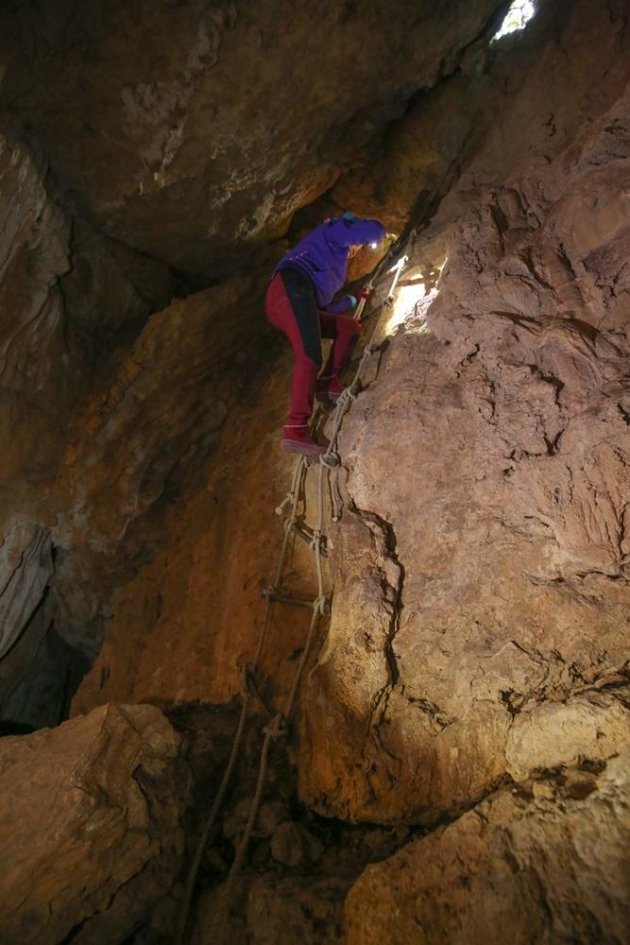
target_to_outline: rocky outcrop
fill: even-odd
[[[209,941],[225,944],[236,941],[247,941],[255,945],[294,945],[298,942],[308,945],[343,945],[341,904],[347,885],[337,877],[315,878],[311,876],[278,876],[270,872],[252,878],[246,904],[238,916],[233,917],[228,929],[218,932],[215,920],[218,899],[211,894],[201,895],[198,909],[197,926],[191,938],[191,945],[204,945]]]
[[[160,535],[161,551],[139,567],[137,575],[117,592],[112,620],[102,650],[76,696],[73,710],[85,711],[104,701],[137,700],[186,702],[192,700],[226,702],[242,690],[241,667],[252,659],[265,606],[261,591],[272,581],[283,525],[273,511],[285,494],[293,463],[279,448],[279,432],[285,408],[289,361],[279,360],[278,376],[261,380],[258,396],[250,399],[241,386],[243,400],[239,405],[232,395],[227,402],[221,432],[221,449],[214,453],[194,489],[167,511]],[[275,680],[267,695],[282,689],[305,637],[310,613],[277,608],[263,655],[264,674]],[[295,541],[285,579],[287,588],[300,597],[312,597],[315,584],[310,550],[304,542]],[[260,355],[249,348],[243,352],[244,363],[254,371]],[[218,389],[209,387],[208,402],[217,404],[220,396]]]
[[[600,770],[574,769],[499,792],[455,822],[403,848],[396,856],[368,868],[351,890],[345,904],[345,945],[375,945],[384,941],[396,945],[443,945],[499,945],[507,940],[523,945],[541,942],[621,945],[627,941],[627,846],[629,838],[628,750]]]
[[[438,828],[359,881],[347,906],[347,940],[387,939],[394,907],[400,909],[402,942],[417,937],[417,916],[429,941],[475,936],[619,942],[619,894],[601,892],[602,876],[617,869],[626,801],[618,761],[628,744],[627,630],[629,589],[628,206],[630,119],[627,19],[621,1],[543,5],[528,40],[490,49],[486,24],[495,4],[442,4],[434,19],[427,4],[291,10],[291,29],[277,30],[282,7],[165,3],[142,13],[143,45],[133,35],[140,14],[128,5],[42,1],[35,24],[20,3],[2,7],[3,96],[49,153],[53,173],[16,123],[8,123],[0,167],[8,236],[0,254],[6,305],[0,315],[6,414],[25,434],[5,434],[6,472],[1,489],[0,605],[6,656],[0,668],[1,711],[41,724],[29,664],[59,688],[63,641],[95,658],[73,706],[76,713],[104,702],[227,702],[247,682],[261,711],[280,705],[304,644],[308,610],[276,607],[256,680],[241,671],[254,652],[283,526],[273,511],[283,497],[292,466],[278,444],[291,364],[262,318],[263,287],[295,209],[335,185],[310,211],[346,206],[415,227],[404,250],[411,257],[392,308],[384,306],[388,282],[380,279],[375,308],[383,313],[364,388],[345,419],[341,436],[343,516],[326,534],[333,611],[304,682],[294,742],[301,800],[319,815]],[[141,924],[178,869],[177,744],[156,709],[108,708],[33,740],[7,741],[7,777],[40,785],[52,802],[54,830],[40,830],[17,810],[8,832],[23,851],[9,862],[8,935],[17,941],[121,942]],[[294,797],[264,794],[269,823],[252,840],[255,879],[238,929],[258,941],[341,941],[340,903],[358,868],[346,869],[317,817],[301,824]],[[202,871],[219,883],[242,827],[244,784]],[[297,598],[314,597],[311,550],[296,536],[282,581]],[[42,775],[20,770],[49,739],[54,756]],[[208,937],[214,891],[200,905],[198,931]],[[166,743],[137,767],[154,726]],[[345,72],[349,35],[365,56]],[[36,900],[22,912],[12,877]],[[312,476],[300,502],[311,524]],[[515,923],[501,926],[504,887]],[[255,774],[254,734],[242,767]],[[51,864],[57,857],[71,877],[61,883]],[[172,903],[149,929],[166,928]],[[215,781],[218,747],[206,769]],[[43,846],[56,833],[62,853]]]
[[[431,250],[443,258],[450,228],[479,197],[478,185],[502,185],[506,176],[548,163],[573,141],[584,121],[610,107],[627,83],[627,68],[624,61],[626,10],[624,0],[614,0],[604,8],[587,0],[570,5],[540,2],[526,28],[493,42],[491,29],[470,44],[458,61],[458,68],[435,87],[419,93],[403,116],[389,126],[382,147],[374,159],[343,174],[328,196],[331,207],[351,206],[364,215],[384,217],[396,232],[402,231],[411,217],[425,224],[441,206],[432,228]],[[437,247],[434,239],[440,228],[446,239]],[[456,183],[472,169],[466,183]]]
[[[30,736],[5,738],[0,744],[0,799],[2,902],[0,909],[0,939],[4,945],[49,945],[70,939],[78,945],[110,945],[133,932],[174,882],[181,865],[183,835],[180,825],[187,790],[186,771],[180,759],[181,740],[158,710],[148,706],[109,706],[50,730],[43,730]]]

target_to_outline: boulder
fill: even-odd
[[[555,777],[501,790],[450,825],[408,845],[387,860],[368,867],[349,892],[345,905],[345,945],[444,945],[503,945],[507,940],[515,945],[533,945],[543,942],[589,945],[622,945],[627,942],[628,843],[630,839],[628,762],[630,758],[627,750],[598,773],[572,768]]]
[[[133,706],[107,705],[55,728],[20,737],[8,737],[0,740],[0,830],[3,839],[0,854],[1,895],[0,940],[5,945],[52,945],[70,939],[77,945],[112,945],[123,940],[146,919],[155,903],[171,888],[181,867],[183,833],[180,825],[188,789],[186,770],[181,764],[181,740],[158,709],[147,705]]]

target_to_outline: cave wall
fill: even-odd
[[[272,4],[208,6],[203,2],[129,5],[31,0],[3,4],[0,14],[0,105],[4,124],[2,212],[6,218],[3,272],[3,336],[9,359],[3,380],[6,446],[2,478],[6,603],[16,627],[5,630],[14,645],[32,618],[36,622],[2,667],[11,687],[30,661],[33,675],[48,676],[45,635],[52,626],[81,661],[95,658],[113,614],[115,589],[129,581],[167,538],[163,514],[176,495],[191,488],[217,444],[221,422],[255,377],[250,368],[274,346],[261,338],[260,312],[263,287],[294,211],[323,192],[348,168],[377,148],[392,119],[404,112],[414,95],[455,69],[468,44],[488,29],[498,4],[452,2],[436,13],[430,4],[369,5],[331,4],[316,11]],[[185,308],[157,314],[173,298],[206,286],[210,292]],[[223,319],[234,325],[234,333],[209,335]],[[226,279],[241,272],[240,290]],[[356,43],[362,46],[362,58],[349,56]],[[180,328],[167,340],[169,323]]]
[[[106,706],[85,717],[23,737],[8,737],[0,741],[0,820],[3,838],[1,855],[2,901],[0,908],[0,938],[5,945],[47,945],[72,941],[80,945],[107,945],[128,938],[170,890],[179,872],[183,847],[182,819],[190,786],[181,740],[158,709],[151,706]]]
[[[54,558],[59,541],[54,529],[60,523],[55,484],[63,463],[70,421],[76,406],[111,365],[126,336],[132,335],[153,305],[161,303],[175,284],[168,268],[120,247],[114,247],[73,216],[49,175],[47,163],[38,147],[29,142],[21,123],[4,113],[0,119],[0,274],[0,343],[2,352],[0,500],[0,652],[0,697],[3,717],[12,718],[17,711],[21,721],[36,725],[58,721],[61,702],[47,713],[44,706],[28,708],[17,692],[25,675],[47,675],[51,651],[44,641],[56,617],[49,586],[56,570]],[[66,654],[51,675],[65,674]],[[57,633],[67,629],[57,616]],[[74,244],[78,233],[82,241],[79,249]]]
[[[241,690],[243,665],[251,658],[282,528],[273,511],[284,495],[292,464],[278,447],[291,361],[261,317],[264,286],[293,210],[316,197],[311,213],[348,206],[399,227],[412,215],[404,297],[447,260],[436,286],[405,309],[386,307],[387,278],[377,286],[374,310],[403,319],[369,361],[368,382],[344,422],[342,437],[344,516],[328,533],[333,607],[305,681],[295,735],[301,801],[319,814],[351,820],[439,828],[363,875],[345,903],[345,942],[380,940],[397,916],[400,945],[418,933],[480,943],[507,925],[523,940],[621,942],[622,885],[606,881],[621,868],[628,795],[622,757],[628,741],[628,296],[630,281],[628,29],[623,3],[545,3],[526,35],[489,47],[491,5],[450,4],[439,24],[426,7],[401,5],[400,18],[380,7],[327,6],[276,39],[267,5],[207,11],[201,3],[159,5],[149,11],[93,4],[94,32],[78,4],[6,4],[0,14],[20,26],[3,37],[3,146],[0,152],[3,226],[1,335],[5,410],[0,601],[6,655],[0,664],[1,714],[37,725],[58,723],[77,675],[76,652],[95,660],[73,703],[77,715],[111,702],[227,702]],[[277,608],[263,662],[263,695],[272,706],[288,690],[309,615]],[[297,596],[314,596],[309,547],[296,541],[286,580]],[[337,96],[350,33],[377,76],[362,64]],[[175,880],[179,852],[174,799],[167,823],[168,884]],[[147,49],[133,62],[127,44],[140,15],[146,16]],[[326,65],[307,83],[306,34]],[[252,77],[253,62],[269,47],[269,74]],[[278,94],[277,58],[296,78]],[[126,934],[115,914],[98,935]],[[26,49],[34,64],[28,82],[17,66]],[[69,909],[50,941],[73,931]],[[163,875],[142,905],[143,916],[161,893]],[[45,894],[32,933],[49,919]],[[97,709],[87,727],[119,709]],[[204,291],[176,299],[199,281]]]
[[[431,224],[412,243],[407,283],[426,278],[423,259],[443,250],[444,222],[459,217],[448,238],[448,258],[431,308],[410,313],[406,329],[392,338],[375,383],[360,397],[344,425],[342,443],[350,508],[333,539],[335,546],[335,598],[330,630],[308,684],[304,703],[300,769],[303,798],[323,812],[354,819],[432,818],[474,802],[507,775],[519,781],[540,768],[614,756],[624,742],[628,615],[628,293],[628,66],[610,55],[627,43],[625,19],[575,3],[559,31],[550,34],[521,92],[512,100],[505,128],[496,128],[460,178]],[[566,111],[560,106],[571,87],[571,105]],[[550,69],[562,52],[562,68]]]

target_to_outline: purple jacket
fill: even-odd
[[[370,220],[337,218],[319,225],[282,258],[275,270],[276,273],[282,269],[291,268],[304,274],[313,285],[317,301],[320,308],[339,313],[348,309],[352,305],[342,300],[330,306],[335,295],[345,284],[347,277],[349,247],[354,244],[361,245],[382,240],[386,234],[382,224],[376,220]]]

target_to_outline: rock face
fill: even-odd
[[[627,907],[629,816],[628,750],[597,774],[575,769],[558,778],[530,782],[516,790],[504,789],[449,826],[411,844],[391,858],[368,868],[349,893],[345,907],[345,945],[375,945],[384,941],[396,945],[442,945],[499,945],[508,939],[518,945],[533,945],[538,942],[622,945],[627,941]]]
[[[125,938],[145,919],[149,911],[171,886],[180,870],[183,841],[180,821],[187,788],[185,769],[181,767],[180,738],[157,709],[147,706],[108,706],[51,730],[43,730],[27,737],[3,739],[0,745],[0,798],[2,901],[0,908],[0,939],[4,945],[49,945],[68,940],[86,945],[107,945]]]
[[[229,702],[254,649],[283,526],[272,511],[284,496],[292,465],[278,446],[291,362],[261,316],[264,286],[296,208],[320,198],[292,227],[329,206],[379,214],[402,228],[410,214],[409,263],[392,308],[383,307],[391,275],[377,286],[382,346],[369,360],[365,386],[344,422],[341,438],[343,517],[328,533],[327,559],[333,590],[331,620],[305,678],[294,743],[301,801],[320,815],[397,826],[452,822],[366,873],[348,900],[346,943],[391,940],[480,941],[621,943],[620,863],[628,801],[621,766],[628,744],[629,459],[630,117],[627,11],[622,1],[545,4],[523,45],[487,47],[493,2],[411,3],[209,6],[200,0],[143,5],[42,0],[34,23],[31,6],[9,1],[0,11],[0,101],[16,114],[0,123],[0,356],[0,456],[0,714],[36,725],[47,719],[32,707],[56,690],[55,722],[67,700],[68,647],[97,657],[74,702],[74,712],[113,702]],[[155,707],[108,706],[51,732],[2,744],[0,774],[6,782],[3,942],[111,945],[132,935],[176,876],[180,851],[178,741]],[[333,857],[309,831],[270,808],[255,851],[269,872],[252,886],[246,923],[261,941],[342,941],[338,906],[356,873],[326,875]],[[304,641],[309,611],[277,607],[265,649],[259,703],[274,707],[287,689]],[[295,539],[282,588],[301,598],[314,597],[311,550]],[[312,480],[301,502],[312,525]],[[203,936],[214,892],[198,912]],[[218,874],[226,865],[224,845],[212,861]]]
[[[508,126],[477,155],[417,247],[418,264],[406,272],[395,317],[407,316],[405,330],[392,339],[376,380],[358,400],[342,430],[349,510],[335,535],[335,597],[330,632],[308,684],[300,745],[302,797],[323,812],[351,818],[428,820],[483,796],[506,773],[519,780],[540,767],[615,753],[628,716],[616,691],[626,678],[629,585],[627,525],[630,482],[627,378],[630,206],[628,201],[630,121],[627,62],[599,82],[609,65],[584,38],[592,6],[579,4],[512,104]],[[550,106],[564,97],[566,73],[552,81],[546,68],[558,41],[567,53],[567,69],[579,75],[582,94],[567,112],[557,111],[551,142],[531,132],[531,108],[543,95]],[[428,297],[405,303],[405,296],[427,273],[422,261],[443,246],[444,225],[456,212],[463,216],[448,242],[448,261],[429,312]],[[593,20],[610,50],[623,39],[622,21]],[[506,146],[513,171],[498,175]],[[527,155],[519,151],[523,132],[530,127]]]
[[[0,113],[0,457],[0,652],[4,658],[0,675],[0,717],[11,718],[16,706],[10,694],[29,675],[29,684],[38,671],[33,663],[56,616],[47,591],[55,569],[53,558],[54,546],[60,544],[53,534],[59,508],[52,494],[65,449],[64,438],[75,403],[111,365],[112,355],[148,312],[153,300],[162,300],[174,283],[166,268],[101,238],[63,208],[40,151],[26,142],[20,123]],[[51,713],[43,718],[28,711],[22,721],[48,725],[58,720],[60,707],[49,690]],[[63,621],[56,619],[57,632],[65,632]],[[79,234],[80,249],[72,241]],[[66,674],[59,663],[58,675]]]
[[[204,470],[206,478],[168,512],[160,537],[161,549],[116,595],[112,620],[102,651],[76,695],[73,710],[85,711],[102,702],[122,699],[183,702],[193,700],[224,702],[242,690],[241,667],[252,658],[265,607],[261,591],[271,583],[282,535],[282,522],[273,512],[284,496],[294,461],[280,452],[278,435],[286,403],[289,362],[282,358],[277,376],[261,384],[259,396],[237,405],[231,400],[221,432],[221,444],[231,444]],[[279,688],[294,665],[308,627],[309,611],[276,609],[263,659],[265,674],[275,679],[268,696]],[[315,586],[311,552],[304,542],[294,542],[285,578],[285,587],[299,597],[313,597]],[[257,355],[250,350],[245,353],[253,370]]]

